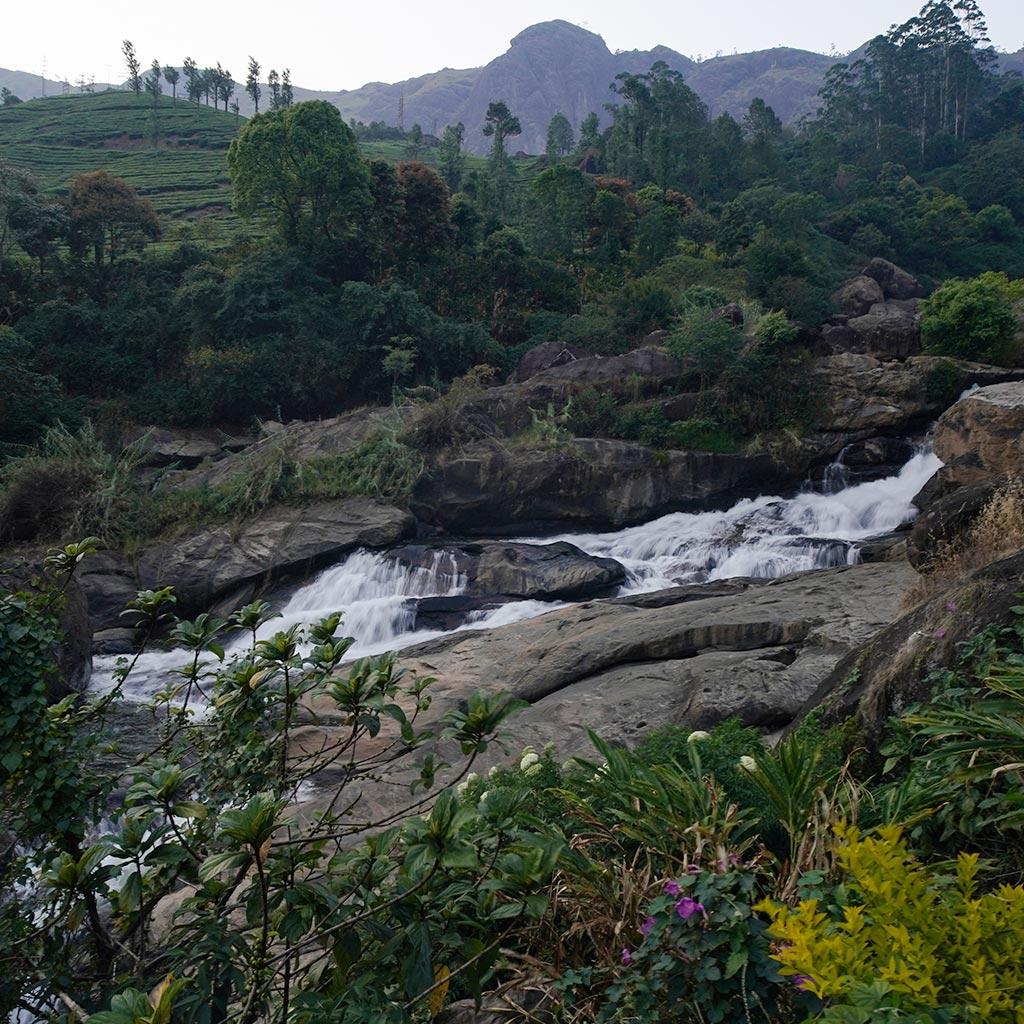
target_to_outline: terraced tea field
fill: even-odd
[[[163,219],[169,241],[192,232],[208,237],[226,237],[246,227],[230,211],[230,185],[224,156],[237,127],[235,115],[163,96],[155,106],[151,98],[124,92],[109,92],[91,95],[72,95],[33,100],[16,106],[0,108],[0,156],[13,165],[33,172],[48,191],[61,192],[76,173],[104,169],[120,176],[153,202]]]
[[[103,169],[121,177],[153,202],[164,224],[164,246],[189,237],[226,242],[239,233],[251,234],[258,230],[238,219],[231,211],[231,189],[226,166],[226,151],[239,126],[233,114],[162,95],[155,105],[150,96],[110,90],[104,93],[47,97],[0,109],[0,159],[34,173],[49,192],[60,193],[77,173]],[[360,147],[365,156],[395,162],[408,158],[406,144],[398,141],[367,142]],[[435,166],[436,150],[424,147],[417,158]],[[466,170],[485,168],[486,159],[469,155]],[[519,175],[533,173],[533,160],[520,162]]]

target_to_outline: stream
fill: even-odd
[[[848,486],[841,461],[830,467],[820,490],[806,490],[792,497],[768,496],[743,500],[724,511],[670,514],[635,527],[604,533],[573,533],[520,540],[538,544],[567,541],[589,554],[617,559],[628,575],[617,596],[648,592],[674,586],[740,577],[769,578],[857,562],[857,543],[893,530],[916,517],[912,499],[942,464],[930,450],[922,448],[893,476]],[[343,634],[356,637],[350,659],[395,650],[445,635],[447,631],[416,629],[417,598],[458,596],[468,583],[456,570],[451,556],[439,548],[430,567],[410,567],[382,552],[357,550],[294,591],[275,618],[262,627],[264,637],[293,624],[313,622],[336,610],[344,611]],[[169,672],[189,660],[181,649],[143,653],[125,687],[126,698],[146,702],[167,683]],[[493,628],[529,619],[565,605],[556,601],[521,600],[469,614],[466,622],[449,632]],[[92,689],[109,689],[117,656],[95,658]],[[241,636],[226,647],[229,653],[247,642]]]

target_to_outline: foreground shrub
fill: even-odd
[[[175,619],[170,589],[139,594],[131,609],[144,636],[166,622],[182,662],[138,720],[151,716],[152,738],[140,755],[97,761],[104,725],[123,705],[122,689],[133,667],[124,662],[110,693],[46,708],[41,695],[51,670],[54,624],[45,598],[0,596],[0,627],[14,645],[6,694],[11,710],[0,721],[0,781],[5,831],[15,841],[0,864],[0,1014],[26,1009],[43,1020],[59,1005],[73,1005],[78,1019],[110,1005],[99,1021],[179,1020],[398,1022],[441,1009],[455,978],[463,991],[477,995],[493,974],[503,940],[546,907],[543,889],[561,850],[559,839],[528,829],[510,804],[481,813],[459,802],[452,789],[520,704],[499,694],[477,695],[427,723],[432,679],[405,674],[391,655],[343,663],[354,640],[340,634],[340,612],[304,628],[297,624],[261,639],[260,629],[273,618],[266,604],[253,603],[225,620],[204,614],[189,622]],[[299,813],[300,785],[338,764],[345,767],[314,813]],[[312,701],[343,728],[324,730],[312,744],[296,736],[301,706]],[[51,590],[57,596],[90,544],[68,548],[49,559]],[[456,763],[442,763],[434,749],[443,740]],[[102,831],[93,827],[102,812],[109,820]]]
[[[921,324],[924,350],[929,353],[1004,365],[1011,365],[1020,359],[1020,347],[1015,337],[1019,327],[1013,304],[1024,295],[1024,282],[1011,282],[1004,273],[988,272],[972,279],[954,279],[946,282],[922,303]]]
[[[924,866],[912,856],[897,827],[885,827],[874,837],[862,837],[855,828],[838,831],[842,841],[837,851],[842,885],[831,893],[836,906],[823,907],[818,899],[803,900],[796,909],[768,902],[762,905],[772,919],[770,934],[779,942],[774,955],[785,975],[824,1004],[824,1021],[867,1022],[882,1018],[872,1014],[895,1009],[911,1014],[932,1010],[946,1011],[942,1015],[922,1016],[923,1020],[973,1019],[991,1024],[1017,1024],[1024,987],[1024,965],[1019,954],[1024,938],[1024,888],[1004,886],[983,895],[977,893],[978,855],[962,853],[957,859],[955,880],[945,870]]]
[[[755,1013],[758,1020],[779,1021],[792,1018],[783,1010],[793,1003],[792,986],[782,976],[771,955],[766,923],[755,918],[752,906],[759,892],[757,875],[735,864],[716,871],[696,871],[666,882],[661,893],[648,906],[638,929],[643,939],[635,949],[623,946],[621,973],[608,990],[607,1002],[598,1020],[607,1021],[628,1019],[695,1021],[720,1024],[748,1019]]]

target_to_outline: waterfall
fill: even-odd
[[[642,525],[611,533],[571,534],[549,539],[570,541],[588,553],[616,559],[626,567],[629,577],[625,590],[630,593],[741,576],[763,578],[845,564],[856,560],[855,542],[890,531],[914,518],[916,511],[911,500],[942,463],[929,450],[916,453],[895,476],[851,486],[834,493],[805,492],[788,499],[775,496],[743,500],[723,512],[673,513]]]
[[[734,577],[771,577],[856,562],[856,542],[885,533],[914,518],[913,497],[942,464],[930,451],[919,451],[894,476],[839,489],[833,493],[805,492],[790,498],[771,496],[743,500],[724,512],[673,513],[639,526],[606,533],[572,534],[531,540],[538,544],[567,540],[591,555],[615,558],[628,570],[621,595]],[[450,554],[439,548],[428,567],[409,566],[382,552],[356,551],[294,592],[277,617],[260,628],[263,637],[294,624],[313,622],[336,610],[345,613],[340,633],[357,638],[350,657],[382,653],[445,635],[441,630],[416,630],[416,598],[463,594],[468,584]],[[125,688],[128,697],[146,701],[166,684],[169,672],[189,661],[185,651],[152,651],[142,655]],[[524,600],[473,613],[453,632],[506,625],[536,616],[561,606],[558,602]],[[109,688],[117,657],[96,658],[92,687]],[[227,647],[228,653],[245,646],[249,637],[237,636]]]

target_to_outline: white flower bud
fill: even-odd
[[[530,768],[538,764],[540,757],[532,750],[524,754],[519,766],[521,771],[525,771]]]
[[[687,743],[695,743],[710,739],[710,733],[702,730],[697,730],[690,733],[687,739]]]
[[[748,773],[755,773],[758,769],[757,762],[751,755],[742,755],[739,761],[739,769]]]

